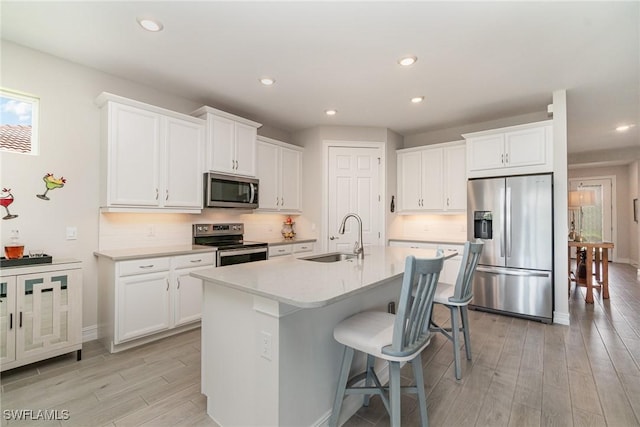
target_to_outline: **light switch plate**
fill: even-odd
[[[66,229],[66,239],[69,240],[76,240],[77,238],[77,227],[73,226],[68,226]]]

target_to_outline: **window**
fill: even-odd
[[[6,89],[0,89],[0,150],[9,152],[29,154],[38,154],[38,115],[39,99],[33,96]]]

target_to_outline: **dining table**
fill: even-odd
[[[577,286],[585,286],[587,290],[585,297],[585,303],[594,303],[593,288],[598,287],[602,289],[602,299],[609,299],[608,267],[609,257],[609,249],[615,248],[612,242],[599,241],[593,242],[568,241],[568,252],[569,290],[572,282],[571,273],[571,248],[575,246],[577,255],[575,281]],[[586,277],[584,281],[580,280],[578,272],[579,254],[582,249],[586,252],[585,262],[586,272]],[[594,270],[594,260],[595,262],[595,273]]]

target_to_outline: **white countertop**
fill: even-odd
[[[354,259],[331,263],[314,262],[293,257],[277,257],[264,261],[207,269],[192,273],[192,276],[203,279],[207,287],[209,282],[236,289],[301,308],[322,307],[398,278],[404,273],[405,260],[408,255],[426,258],[435,257],[436,250],[395,247],[376,247],[366,247],[364,260]],[[445,251],[445,257],[449,258],[457,255],[457,251]]]
[[[389,238],[388,241],[390,242],[394,241],[399,242],[405,242],[426,243],[435,244],[456,245],[464,245],[466,242],[466,240],[447,240],[445,239],[435,240],[415,239],[399,238]]]
[[[213,247],[198,245],[176,245],[174,246],[138,248],[98,251],[94,252],[95,256],[108,258],[114,261],[119,261],[137,259],[181,255],[215,251]]]

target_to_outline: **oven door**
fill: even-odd
[[[246,248],[222,250],[217,250],[217,255],[216,266],[223,266],[243,263],[256,261],[267,260],[268,247],[260,247],[258,248]]]

